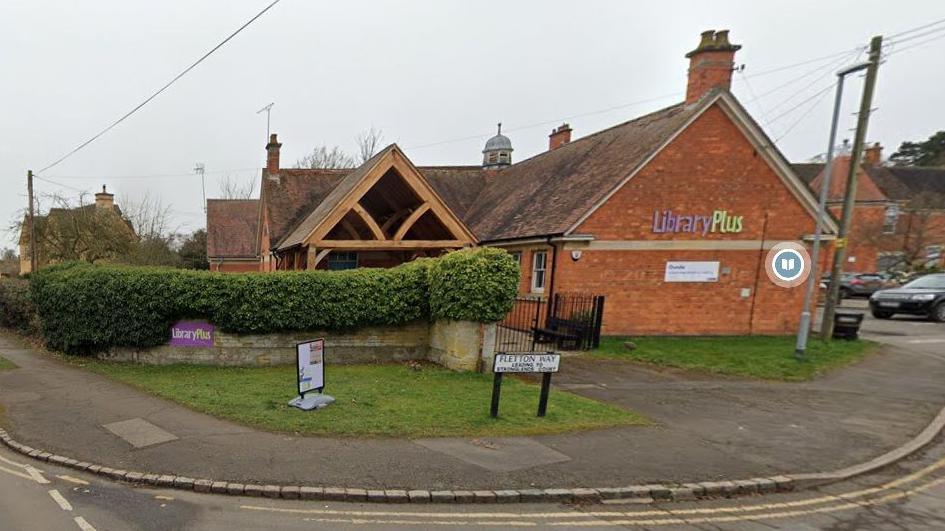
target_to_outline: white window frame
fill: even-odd
[[[895,234],[898,223],[900,212],[899,206],[897,204],[893,204],[886,207],[884,214],[883,234]]]
[[[547,251],[541,250],[543,251],[533,251],[532,256],[531,289],[532,293],[543,293],[547,282]],[[540,286],[538,281],[539,277],[541,279]]]

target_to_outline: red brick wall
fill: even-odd
[[[576,232],[593,234],[597,240],[694,240],[727,241],[738,240],[795,241],[813,231],[814,220],[721,109],[714,107],[706,112],[579,227]],[[555,291],[583,291],[606,295],[604,334],[778,334],[795,332],[803,296],[803,288],[785,289],[770,283],[760,262],[767,251],[749,250],[656,251],[652,250],[585,250],[579,261],[573,261],[567,249],[559,254]],[[718,208],[743,217],[743,232],[724,234],[652,233],[653,210],[670,209],[678,213],[709,214]],[[665,265],[668,260],[720,260],[720,268],[731,268],[714,283],[663,283]],[[749,298],[741,298],[741,288],[751,289]]]
[[[242,261],[236,262],[233,261],[215,262],[211,260],[210,269],[212,271],[216,271],[228,273],[245,272],[256,272],[261,270],[259,263],[247,262]]]

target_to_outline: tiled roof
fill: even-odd
[[[810,185],[813,180],[823,171],[825,164],[823,163],[792,163],[791,166],[797,176],[806,184]]]
[[[466,214],[484,188],[486,180],[485,173],[481,166],[443,166],[441,167],[421,167],[417,168],[454,213],[461,219],[465,220]]]
[[[500,170],[487,173],[480,194],[463,218],[480,240],[485,241],[558,234],[562,234],[644,162],[649,156],[701,110],[702,105],[675,105],[593,134]]]
[[[282,240],[273,238],[274,247],[285,248],[294,246],[304,242],[305,238],[311,233],[328,213],[345,197],[378,162],[385,155],[396,148],[396,144],[391,144],[373,156],[359,167],[353,170],[345,170],[348,174],[341,178],[320,202],[308,204],[309,212]]]
[[[945,168],[931,167],[917,167],[890,166],[886,167],[873,167],[868,169],[871,176],[880,188],[892,199],[902,201],[914,199],[921,195],[936,194],[945,195]]]
[[[832,165],[832,174],[828,196],[828,201],[842,201],[846,190],[846,184],[850,170],[851,158],[848,154],[834,158]],[[865,165],[861,165],[860,171],[857,172],[856,201],[866,202],[879,201],[888,201],[889,199],[864,169]],[[824,180],[824,174],[822,170],[809,184],[812,190],[818,194]]]
[[[258,254],[256,248],[259,213],[259,200],[252,199],[247,200],[207,199],[207,233],[208,257],[254,257]]]
[[[277,179],[268,177],[264,169],[262,192],[263,204],[266,205],[270,231],[270,242],[273,247],[290,233],[331,191],[351,169],[280,169]]]

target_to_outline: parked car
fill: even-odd
[[[839,291],[841,299],[856,297],[868,297],[879,290],[896,286],[897,284],[891,275],[883,273],[844,273],[841,277],[841,286]],[[825,289],[829,286],[830,280],[830,275],[828,274],[822,277],[821,285]]]
[[[924,315],[935,321],[945,322],[945,274],[929,274],[921,277],[898,288],[886,289],[878,291],[871,296],[869,302],[872,315],[880,319],[887,319],[896,314]]]

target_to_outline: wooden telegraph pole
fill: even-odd
[[[846,258],[846,253],[857,188],[857,173],[861,162],[866,132],[868,125],[875,85],[881,56],[882,36],[874,36],[870,42],[869,65],[866,70],[866,77],[859,111],[854,143],[852,150],[839,231],[835,246],[830,280],[821,327],[822,338],[828,340],[832,338],[834,327],[834,316],[838,303],[843,266]]]
[[[29,246],[30,260],[30,273],[35,272],[37,268],[36,243],[36,239],[34,217],[34,205],[33,178],[33,174],[32,170],[28,170],[27,174],[28,184],[28,201],[29,199],[28,216]]]

